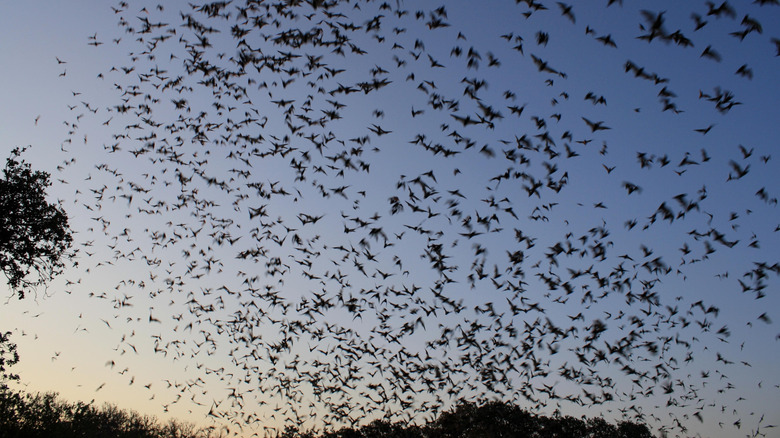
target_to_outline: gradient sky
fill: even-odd
[[[642,316],[648,305],[614,294],[588,304],[586,282],[572,281],[577,291],[561,305],[562,290],[549,290],[538,274],[562,275],[593,266],[604,275],[624,260],[627,266],[660,257],[673,271],[659,277],[635,267],[636,283],[647,281],[660,298],[643,340],[678,339],[665,354],[680,366],[640,396],[619,363],[599,363],[590,372],[613,381],[622,399],[591,407],[562,404],[563,414],[615,417],[632,405],[653,429],[683,423],[691,436],[737,436],[757,430],[776,437],[780,420],[777,272],[766,271],[762,296],[740,284],[754,285],[756,263],[778,264],[777,152],[780,88],[777,84],[780,6],[734,1],[735,17],[709,15],[706,2],[625,2],[622,6],[601,1],[573,5],[574,20],[564,17],[556,1],[526,16],[530,8],[507,1],[445,3],[447,28],[430,29],[426,25],[441,3],[400,1],[403,18],[373,2],[359,10],[340,5],[346,20],[364,26],[378,13],[385,15],[379,33],[360,30],[349,34],[368,54],[339,56],[322,49],[302,49],[344,73],[319,81],[326,91],[372,78],[372,69],[391,84],[369,94],[317,95],[316,73],[287,84],[285,73],[252,72],[251,104],[214,96],[181,66],[187,54],[177,38],[191,36],[175,5],[134,2],[115,11],[103,2],[14,1],[0,7],[0,97],[0,149],[6,157],[14,146],[32,145],[25,158],[37,168],[52,172],[51,198],[61,200],[75,232],[78,265],[23,302],[10,298],[0,306],[1,329],[12,329],[23,360],[16,368],[27,391],[55,390],[68,399],[107,401],[145,413],[210,424],[209,410],[226,413],[218,424],[259,419],[240,433],[247,435],[284,422],[290,398],[274,390],[289,376],[297,357],[316,373],[315,359],[343,372],[348,356],[338,353],[338,332],[319,345],[305,335],[275,363],[261,353],[280,339],[280,327],[301,317],[294,307],[319,293],[321,284],[305,273],[325,277],[337,271],[349,278],[348,295],[364,290],[421,286],[420,294],[403,298],[411,308],[431,300],[429,289],[441,278],[425,255],[427,239],[410,227],[436,231],[452,268],[446,294],[465,308],[461,313],[427,315],[422,327],[398,346],[376,335],[377,318],[368,310],[359,320],[339,306],[306,325],[311,330],[346,327],[355,340],[418,353],[445,328],[477,321],[493,326],[481,309],[490,301],[499,313],[509,311],[511,294],[487,278],[469,282],[479,259],[489,274],[507,267],[507,253],[523,249],[527,301],[541,303],[556,326],[579,325],[581,337],[562,341],[561,353],[553,356],[541,343],[533,349],[552,368],[577,360],[575,354],[593,320],[606,321],[605,342],[612,342],[633,329],[627,316]],[[323,117],[331,99],[346,105],[326,128],[303,128],[304,135],[333,133],[347,151],[359,145],[349,139],[370,137],[354,160],[370,164],[370,172],[330,170],[337,140],[321,156],[305,138],[293,136],[291,155],[235,160],[235,140],[218,143],[226,125],[253,110],[266,124],[243,132],[264,137],[263,150],[289,133],[279,100],[294,100],[298,110],[312,93],[311,118]],[[165,126],[202,112],[215,126],[204,144],[189,142],[180,150],[189,166],[153,160],[155,153],[133,155],[148,141],[163,143]],[[609,231],[607,259],[563,255],[555,266],[545,254],[556,242],[578,241],[600,227]],[[211,20],[218,29],[205,56],[217,66],[230,67],[236,48],[226,21]],[[162,91],[139,76],[157,68],[170,77],[183,75],[190,114],[176,110],[172,90]],[[473,77],[485,81],[478,98],[502,114],[492,125],[461,125],[457,117],[485,115],[463,92]],[[177,28],[177,34],[156,47],[153,60],[144,52],[152,35],[127,34],[119,20],[139,29],[143,19]],[[543,188],[540,197],[528,194],[521,179],[495,180],[508,169],[569,182],[559,193]],[[158,129],[130,113],[116,112],[132,84],[147,94]],[[579,394],[581,389],[557,375],[529,378],[515,374],[511,386],[496,390],[511,394],[523,385],[554,385],[560,395]],[[694,46],[638,39],[652,24],[646,17],[664,11],[666,35],[678,29]],[[178,202],[178,174],[194,177],[188,188],[208,202],[146,215],[141,209]],[[418,176],[439,192],[391,216],[389,198],[407,196]],[[246,294],[244,280],[253,277],[292,304],[288,314]],[[488,233],[467,237],[461,218],[492,212],[501,216]],[[547,130],[561,156],[516,149],[516,137],[535,139]],[[298,415],[325,417],[305,384],[289,396],[301,406]],[[252,302],[268,316],[252,329],[253,341],[241,340],[224,327],[247,327]],[[362,231],[343,232],[375,214],[392,247]],[[401,359],[381,363],[364,356],[353,363],[361,373],[398,369]],[[447,159],[412,143],[418,135],[461,153]],[[308,149],[312,160],[304,181],[297,180],[288,163]],[[630,355],[634,368],[652,370],[659,357],[638,348]],[[265,204],[269,215],[265,242],[250,231],[261,224],[249,212]],[[660,204],[680,213],[682,199],[700,204],[672,222],[657,214]],[[728,90],[739,104],[724,112],[705,96]],[[452,364],[463,351],[450,344],[430,353],[442,363]],[[235,258],[257,240],[269,249],[257,262]],[[459,100],[457,109],[439,111],[428,105],[433,93]],[[250,184],[284,188],[293,195],[261,199]],[[254,35],[248,44],[269,54],[288,50]],[[744,16],[757,18],[763,28],[740,39],[730,34],[746,29]],[[388,323],[395,329],[419,316],[396,309]],[[323,12],[302,7],[297,27],[322,17]],[[359,248],[376,259],[345,257],[338,246]],[[730,247],[695,232],[714,230],[736,244]],[[532,160],[526,167],[504,159],[512,149]],[[467,397],[499,396],[479,386],[459,393]],[[533,249],[515,240],[515,228],[536,239]],[[236,243],[217,243],[220,219]],[[267,263],[275,257],[290,268],[269,275]],[[480,54],[479,67],[468,67],[466,54],[471,47]],[[457,201],[464,217],[448,216],[447,200]],[[521,316],[498,319],[521,328],[532,321]],[[294,247],[310,249],[310,269],[294,263],[305,253]],[[476,142],[472,148],[453,141],[452,130]],[[304,244],[268,241],[296,233]],[[537,57],[562,74],[541,71],[531,58]],[[337,296],[333,280],[321,283],[326,296]],[[634,73],[639,68],[668,82],[643,79]],[[155,244],[163,233],[177,238],[164,247]],[[664,91],[679,111],[664,111]],[[192,172],[226,182],[227,191]],[[584,119],[612,128],[593,132]],[[212,312],[194,307],[191,299],[216,308]],[[469,367],[460,384],[477,380]],[[708,22],[698,31],[692,12]],[[671,382],[676,392],[668,397],[661,386]],[[709,46],[721,60],[700,55]],[[610,35],[617,48],[595,40]],[[549,35],[547,44],[537,42],[538,31]],[[323,218],[306,225],[299,215]],[[752,77],[734,73],[746,64]],[[371,125],[393,132],[377,136]],[[608,320],[619,312],[628,315],[621,321]],[[486,255],[475,254],[475,244],[487,249]],[[629,194],[626,182],[642,188]],[[499,280],[520,281],[503,272]],[[361,261],[370,278],[356,270]],[[508,107],[525,108],[518,117]],[[489,65],[490,52],[501,65]],[[434,399],[421,394],[416,404]],[[552,413],[551,400],[540,412]],[[639,67],[626,72],[627,60]]]

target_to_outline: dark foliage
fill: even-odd
[[[5,382],[9,380],[18,380],[19,376],[8,371],[7,369],[19,362],[19,356],[16,350],[16,345],[9,340],[11,332],[6,332],[4,333],[0,332],[0,392],[7,388]]]
[[[360,428],[346,428],[336,431],[317,433],[309,431],[302,432],[290,427],[280,434],[280,438],[486,438],[511,437],[558,438],[578,437],[601,438],[651,438],[652,435],[646,425],[626,422],[614,426],[601,418],[579,419],[567,416],[546,416],[533,414],[512,404],[494,401],[480,405],[463,401],[457,407],[425,425],[405,425],[378,419]],[[61,401],[55,393],[32,394],[6,389],[0,391],[0,438],[73,437],[203,438],[221,436],[218,432],[208,428],[198,429],[192,425],[173,421],[163,425],[154,417],[140,415],[132,411],[122,410],[110,404],[98,407],[91,403]]]
[[[441,415],[430,423],[420,426],[406,426],[381,420],[377,420],[358,429],[348,428],[316,435],[311,432],[301,432],[291,429],[285,431],[282,438],[450,438],[487,438],[510,437],[558,438],[580,437],[601,438],[649,438],[653,436],[646,425],[629,422],[622,422],[617,425],[610,424],[602,418],[580,419],[568,416],[557,416],[549,417],[528,412],[513,404],[495,401],[482,404],[462,402],[454,409]]]
[[[25,149],[15,148],[7,160],[0,183],[0,269],[6,277],[8,284],[20,299],[24,297],[25,291],[44,284],[53,277],[62,272],[66,260],[70,258],[68,251],[72,243],[72,238],[66,214],[59,206],[49,203],[46,199],[46,189],[51,185],[48,172],[33,171],[30,165],[20,158]],[[0,333],[0,391],[5,389],[5,380],[18,380],[18,376],[8,372],[8,368],[18,362],[19,358],[15,345],[9,340],[10,332]]]
[[[7,160],[0,183],[0,268],[6,277],[9,285],[22,299],[27,290],[44,284],[53,277],[62,272],[72,240],[67,217],[62,208],[46,201],[46,189],[51,185],[48,172],[34,171],[29,164],[20,158],[25,149],[15,148]]]
[[[198,429],[191,425],[172,421],[162,425],[155,417],[141,415],[132,411],[122,410],[112,405],[107,404],[101,407],[81,402],[70,403],[60,400],[55,393],[31,394],[6,389],[0,391],[0,438],[19,438],[56,437],[63,438],[78,437],[103,438],[202,438],[218,436],[208,429]]]

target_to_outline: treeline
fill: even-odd
[[[193,425],[172,420],[167,423],[160,423],[156,417],[143,415],[108,404],[99,407],[91,403],[63,401],[55,392],[33,394],[0,387],[0,438],[172,438],[212,438],[218,435],[207,429],[198,429]]]
[[[280,438],[487,438],[510,437],[558,438],[649,438],[653,437],[646,425],[629,422],[611,424],[601,418],[582,419],[566,416],[549,417],[530,413],[513,404],[498,402],[479,404],[462,401],[456,408],[423,425],[408,425],[377,420],[359,428],[344,428],[337,431],[319,432],[305,431],[289,428],[280,434]],[[210,428],[198,428],[191,424],[172,420],[163,424],[152,416],[146,416],[108,404],[98,407],[91,403],[62,401],[55,393],[30,394],[5,388],[0,391],[0,438],[75,437],[96,438],[212,438],[225,435],[223,431]]]
[[[502,437],[513,438],[652,438],[653,436],[646,425],[630,422],[621,422],[616,425],[597,417],[585,420],[568,416],[557,416],[549,417],[530,413],[513,404],[495,401],[483,404],[461,401],[453,410],[446,412],[427,424],[406,426],[401,424],[378,420],[359,428],[345,428],[337,431],[320,433],[302,432],[292,429],[287,429],[281,438],[498,438]]]

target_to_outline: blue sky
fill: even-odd
[[[602,415],[612,419],[641,412],[651,428],[683,424],[691,435],[730,436],[756,429],[777,437],[778,404],[777,273],[777,139],[776,31],[780,7],[734,2],[735,17],[710,15],[704,1],[573,5],[573,21],[555,1],[538,11],[513,2],[467,3],[398,3],[405,16],[371,2],[358,9],[342,3],[334,20],[364,27],[347,33],[365,55],[305,45],[279,72],[253,69],[225,81],[245,87],[247,95],[216,94],[201,73],[187,74],[181,63],[188,57],[186,42],[199,42],[173,5],[131,3],[128,7],[83,1],[67,7],[55,1],[3,5],[0,52],[4,65],[0,114],[3,150],[29,144],[28,161],[52,173],[51,197],[62,200],[76,232],[79,264],[31,300],[5,302],[0,311],[23,355],[19,370],[29,390],[57,390],[67,398],[113,402],[147,413],[209,423],[208,411],[225,413],[218,423],[247,422],[246,431],[291,421],[290,399],[308,422],[329,417],[328,406],[345,399],[370,411],[352,411],[352,417],[372,418],[399,405],[371,406],[378,382],[423,406],[442,394],[426,394],[422,371],[405,387],[393,386],[392,371],[415,369],[414,353],[452,373],[450,385],[469,397],[503,397],[532,408],[523,388],[534,388],[547,413]],[[229,18],[208,20],[185,5],[183,9],[216,27],[201,58],[223,69],[235,69],[238,49],[229,29],[237,15],[233,4]],[[635,344],[626,357],[593,362],[586,340],[596,321],[607,325],[595,344],[604,352],[635,332]],[[538,390],[548,384],[561,396],[608,391],[616,400],[588,407],[549,398]],[[303,5],[295,19],[283,18],[279,25],[329,30],[324,12]],[[326,386],[349,374],[349,364],[361,379],[355,388],[320,399],[312,375]],[[440,341],[451,328],[457,334],[474,322],[486,326],[475,335],[485,346]],[[660,13],[665,22],[659,34],[686,36],[694,46],[642,39]],[[273,45],[255,30],[246,36],[249,47],[275,57],[297,49]],[[328,92],[375,79],[388,83],[375,91],[344,94]],[[608,383],[590,385],[558,374],[569,365]],[[548,376],[496,365],[503,356],[550,372]],[[341,304],[310,317],[304,312],[322,298]],[[507,375],[507,385],[477,379],[481,369]],[[348,350],[367,343],[378,349],[356,360]],[[275,350],[298,321],[306,328],[291,336],[294,345]],[[147,22],[161,24],[145,35],[126,32],[122,20],[137,31]],[[550,332],[550,325],[580,330],[560,339]],[[335,110],[341,117],[308,127],[303,117],[329,118]],[[763,25],[741,39],[730,34],[750,28],[752,17]],[[530,333],[530,354],[511,356]],[[645,268],[654,260],[670,268],[668,273]],[[380,31],[363,30],[381,13]],[[153,37],[175,31],[148,52]],[[535,302],[545,310],[512,313]],[[198,141],[193,125],[205,128],[206,141]],[[635,298],[655,292],[655,306]],[[625,366],[647,373],[641,378],[628,376]],[[242,140],[259,134],[264,139],[254,146]],[[557,245],[575,250],[549,257]],[[693,12],[708,22],[697,31]],[[181,74],[183,80],[168,88],[161,85]],[[514,325],[521,338],[505,342]],[[362,304],[356,318],[349,297]],[[708,46],[721,58],[701,56]],[[432,260],[444,254],[442,272]],[[444,314],[450,301],[461,311]],[[279,36],[271,23],[262,32]],[[450,26],[427,26],[439,19]]]

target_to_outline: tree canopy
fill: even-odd
[[[574,437],[609,438],[651,438],[652,434],[644,424],[625,422],[614,425],[599,417],[585,419],[555,415],[551,417],[531,413],[513,404],[500,401],[477,403],[462,400],[456,407],[421,425],[411,425],[379,419],[359,427],[351,427],[322,432],[302,431],[290,426],[277,436],[284,438],[463,438],[528,437],[561,438]],[[15,391],[0,392],[0,436],[7,437],[136,437],[158,438],[167,437],[207,438],[224,436],[224,432],[213,428],[200,428],[173,420],[161,424],[155,417],[146,416],[108,404],[99,407],[91,403],[63,401],[55,392],[34,394]]]
[[[203,438],[220,436],[207,429],[197,429],[193,425],[172,420],[162,424],[154,417],[146,416],[108,404],[97,406],[93,403],[63,401],[55,392],[33,394],[10,390],[0,391],[0,436],[7,438],[61,437],[162,438]]]
[[[25,149],[15,148],[7,160],[0,183],[0,266],[12,290],[18,294],[19,298],[23,298],[26,290],[42,285],[61,272],[64,267],[72,241],[66,213],[60,206],[46,201],[46,189],[51,185],[49,173],[34,169],[20,157]]]
[[[563,438],[571,437],[614,438],[649,438],[653,436],[645,424],[623,421],[616,425],[610,423],[599,417],[581,419],[568,416],[554,415],[550,417],[529,412],[516,405],[501,401],[493,401],[478,403],[462,400],[457,406],[423,425],[405,425],[384,420],[377,420],[358,428],[345,428],[335,431],[324,432],[318,435],[310,432],[301,432],[293,428],[286,430],[282,438],[392,438],[460,438],[535,437]]]

